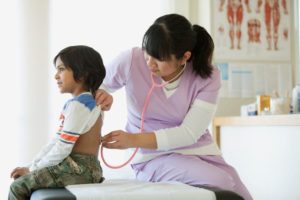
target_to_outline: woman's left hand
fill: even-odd
[[[136,134],[130,134],[124,131],[120,130],[115,130],[117,131],[113,131],[106,135],[102,137],[102,146],[110,149],[125,149],[129,148],[134,147],[135,135]]]
[[[100,105],[102,110],[105,111],[109,111],[112,105],[113,101],[113,97],[109,93],[102,89],[98,89],[96,92],[96,96],[95,96],[97,104],[98,105]]]

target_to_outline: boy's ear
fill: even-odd
[[[82,82],[86,81],[87,77],[88,77],[88,73],[85,73],[78,79]]]
[[[75,82],[84,84],[86,79],[84,78],[86,77],[82,76]]]

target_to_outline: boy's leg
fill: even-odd
[[[54,180],[53,178],[47,169],[48,168],[44,168],[44,169],[34,171],[26,175],[22,176],[18,178],[11,184],[8,199],[11,200],[25,200],[29,199],[32,192],[37,189],[44,187],[57,187],[57,185]]]
[[[14,181],[11,185],[9,195],[9,200],[19,200],[28,199],[33,191],[42,188],[63,187],[67,185],[76,184],[95,183],[99,183],[103,181],[102,174],[102,170],[99,162],[95,156],[91,156],[76,154],[71,154],[61,163],[57,165],[49,167],[34,171],[24,176],[20,177]]]
[[[99,162],[95,156],[91,156],[76,154],[72,154],[66,158],[63,162],[59,164],[54,166],[48,167],[38,170],[32,172],[15,180],[11,185],[9,195],[9,200],[19,200],[28,199],[33,191],[42,188],[63,187],[67,185],[76,184],[95,183],[99,183],[103,181],[102,174],[102,170]]]
[[[102,170],[99,162],[95,156],[84,155],[76,154],[71,154],[70,156],[66,158],[63,162],[55,166],[49,167],[48,168],[49,171],[55,181],[57,185],[56,187],[63,187],[67,185],[79,184],[94,183],[100,183],[102,180]]]

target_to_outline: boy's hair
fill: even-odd
[[[87,90],[92,92],[93,96],[102,83],[104,78],[105,78],[106,72],[101,55],[97,51],[90,47],[82,45],[75,46],[70,46],[63,49],[55,56],[53,61],[55,66],[56,61],[59,57],[65,66],[73,71],[74,81],[82,81]]]

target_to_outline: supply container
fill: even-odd
[[[256,99],[257,110],[257,114],[259,115],[263,115],[270,114],[270,112],[271,96],[267,95],[258,95]]]
[[[300,113],[300,83],[298,84],[293,88],[292,95],[292,109],[293,113]]]
[[[271,114],[275,115],[282,114],[289,114],[290,112],[290,107],[291,99],[288,97],[281,97],[273,98],[272,96],[271,101],[271,106],[270,104],[271,110]]]

